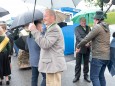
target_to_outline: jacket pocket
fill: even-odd
[[[52,60],[50,59],[41,59],[42,62],[47,64],[52,62]]]

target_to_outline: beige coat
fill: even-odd
[[[39,70],[40,72],[49,73],[54,73],[66,70],[67,69],[66,62],[64,56],[64,40],[61,28],[56,24],[54,24],[50,26],[47,30],[45,34],[46,35],[42,35],[40,32],[36,31],[32,31],[32,33],[35,38],[36,43],[41,47],[40,57],[39,64]]]

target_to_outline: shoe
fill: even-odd
[[[75,77],[73,80],[73,84],[74,83],[78,81],[80,79]]]
[[[11,80],[11,76],[8,76],[8,79]]]
[[[88,83],[92,82],[87,78],[89,77],[84,77],[84,81],[85,79]]]
[[[6,85],[9,85],[11,83],[8,81],[6,81]]]
[[[2,85],[2,81],[0,81],[0,85]]]

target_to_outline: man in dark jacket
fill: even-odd
[[[97,11],[95,16],[94,19],[94,24],[93,28],[85,38],[77,45],[76,52],[79,52],[80,48],[90,41],[92,41],[92,58],[90,72],[90,76],[93,86],[106,86],[106,81],[104,75],[105,70],[107,65],[108,65],[110,58],[110,33],[108,25],[104,22],[103,23],[104,18],[103,14],[104,15],[102,11]]]
[[[84,74],[84,78],[87,82],[91,82],[90,81],[88,78],[89,66],[89,59],[90,51],[90,47],[89,43],[81,47],[81,49],[79,53],[76,53],[76,60],[75,73],[75,77],[73,81],[74,82],[78,81],[80,77],[81,71],[81,67],[82,59],[83,57],[84,66],[83,70]],[[83,17],[81,17],[80,20],[80,25],[75,28],[76,43],[76,47],[82,39],[89,33],[90,29],[90,27],[86,25],[86,19]]]
[[[112,76],[114,76],[115,74],[115,31],[113,34],[113,38],[110,45],[110,62],[108,66],[109,71]]]

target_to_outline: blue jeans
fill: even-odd
[[[15,43],[14,42],[14,46],[13,46],[17,57],[19,49],[18,47],[17,47]]]
[[[93,86],[106,86],[106,82],[104,74],[106,67],[106,66],[109,62],[109,60],[102,60],[94,58],[92,58],[91,65],[90,74],[90,78],[92,82]]]
[[[38,67],[32,67],[32,77],[31,86],[38,86],[38,78],[39,74]],[[45,73],[41,73],[43,78],[41,85],[42,86],[46,86],[46,74]]]

